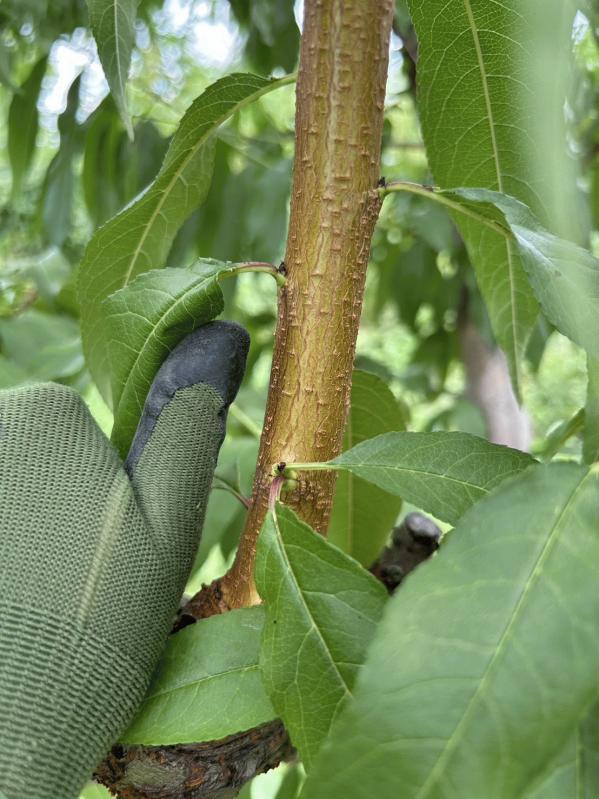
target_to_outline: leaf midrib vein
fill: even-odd
[[[495,129],[495,123],[486,69],[475,20],[470,0],[463,0],[474,44],[480,72],[487,117],[489,128],[498,189],[502,193],[504,193],[503,181],[499,157],[499,153]],[[514,291],[514,272],[513,255],[510,241],[506,239],[507,262],[508,266],[510,293],[510,310],[512,330],[511,341],[513,353],[514,374],[517,393],[520,389],[520,375],[519,354],[517,350],[517,334],[516,303]]]
[[[297,594],[299,597],[301,606],[304,610],[313,628],[316,632],[321,645],[332,665],[345,692],[349,696],[353,696],[341,673],[338,668],[329,648],[307,604],[303,598],[303,593],[296,575],[289,559],[285,548],[276,513],[273,513],[273,519],[277,533],[277,543],[289,572],[293,578]]]
[[[390,471],[407,472],[414,475],[422,475],[445,480],[456,483],[464,487],[475,489],[489,494],[489,489],[480,484],[472,483],[468,481],[453,477],[447,474],[440,472],[435,472],[414,468],[388,465],[369,462],[353,462],[349,465],[360,467],[370,467],[382,470]],[[349,466],[345,464],[335,464],[340,468],[349,470]],[[509,476],[510,472],[504,476]]]
[[[149,694],[145,699],[143,705],[147,704],[161,697],[171,695],[177,692],[195,688],[205,682],[222,678],[239,673],[239,674],[254,670],[259,670],[259,663],[252,663],[248,665],[234,667],[226,670],[203,676],[175,686],[171,688]]]

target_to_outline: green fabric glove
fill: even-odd
[[[191,333],[167,358],[153,383],[125,467],[75,391],[57,384],[37,384],[0,392],[0,795],[10,799],[75,799],[95,767],[128,724],[142,698],[170,628],[199,543],[199,534],[218,452],[224,436],[227,410],[241,383],[249,341],[246,331],[232,323],[214,322]]]

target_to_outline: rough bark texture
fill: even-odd
[[[122,799],[232,799],[249,779],[293,757],[294,752],[282,723],[277,721],[266,725],[216,741],[196,744],[162,747],[134,746],[115,746],[96,771],[95,778]]]
[[[195,622],[201,619],[227,612],[230,608],[223,599],[221,588],[221,580],[217,579],[207,585],[203,585],[201,589],[183,605],[180,609],[172,631],[174,633]]]
[[[393,0],[306,0],[297,89],[295,157],[290,222],[285,260],[287,284],[279,293],[279,307],[269,393],[251,506],[235,564],[222,583],[223,594],[230,607],[244,606],[256,600],[252,577],[256,540],[265,515],[273,465],[282,462],[326,460],[339,454],[350,394],[352,369],[370,244],[381,201],[375,189],[379,179],[384,101]],[[285,495],[285,501],[319,532],[326,533],[334,488],[334,473],[303,473],[296,491]]]

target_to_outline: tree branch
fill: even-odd
[[[289,228],[285,261],[287,283],[279,292],[279,309],[268,398],[251,505],[234,565],[221,582],[221,591],[231,607],[245,606],[258,600],[252,579],[257,538],[265,516],[273,464],[283,461],[323,461],[339,455],[351,388],[351,377],[371,238],[382,200],[376,188],[378,183],[389,41],[393,12],[392,0],[306,0],[297,87],[296,120],[296,145]],[[300,478],[298,488],[284,498],[317,532],[326,533],[335,481],[334,473],[307,474]]]
[[[276,766],[281,762],[292,758],[296,755],[281,721],[275,721],[263,726],[216,741],[195,744],[159,747],[139,746],[115,746],[96,771],[95,778],[122,799],[228,799],[234,797],[249,779]]]

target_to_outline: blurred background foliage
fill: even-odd
[[[129,90],[135,137],[131,142],[110,96],[89,28],[85,0],[4,0],[0,6],[0,224],[0,388],[34,380],[57,380],[80,390],[106,433],[112,418],[87,374],[81,350],[75,282],[76,269],[92,232],[142,191],[156,174],[170,138],[188,105],[214,80],[236,70],[279,76],[296,69],[302,4],[275,0],[140,0]],[[407,193],[385,204],[374,237],[356,365],[383,378],[404,407],[410,430],[457,429],[482,435],[489,434],[488,410],[473,386],[473,374],[494,357],[494,342],[462,241],[444,209]],[[172,246],[168,266],[185,266],[198,256],[236,261],[256,259],[279,263],[284,251],[293,151],[294,91],[291,86],[264,97],[219,130],[214,178],[207,200],[186,222]],[[245,511],[233,494],[249,495],[269,373],[276,307],[275,286],[269,277],[253,273],[226,285],[226,315],[247,326],[252,339],[247,378],[230,415],[229,433],[220,458],[203,540],[190,590],[223,571],[232,557]],[[576,13],[568,65],[568,98],[565,109],[571,167],[575,170],[578,198],[568,234],[599,255],[599,7],[590,1]],[[573,344],[541,323],[531,341],[523,391],[532,451],[541,454],[551,448],[573,455],[581,447],[575,435],[562,442],[564,427],[584,403],[586,376],[584,354]],[[398,0],[392,38],[382,161],[385,178],[431,182],[419,129],[415,93],[416,39],[404,4]],[[293,796],[299,779],[293,771],[257,779],[245,796]],[[562,54],[548,53],[556,71],[563,68]],[[90,787],[88,799],[102,795]]]

